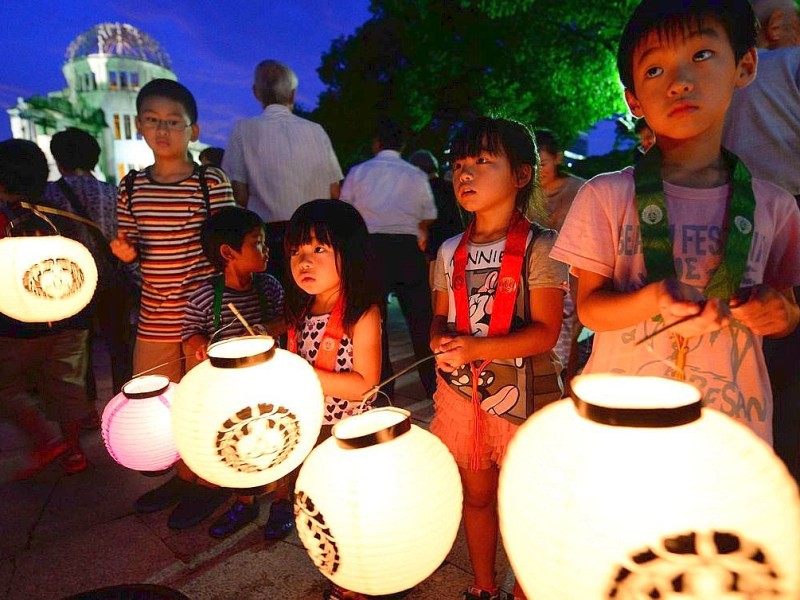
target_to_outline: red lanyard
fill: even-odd
[[[509,331],[514,313],[520,276],[526,247],[527,238],[530,231],[530,224],[519,211],[514,211],[508,230],[495,292],[492,314],[490,318],[488,336],[506,335]],[[471,221],[460,241],[454,256],[453,286],[456,312],[456,329],[460,334],[467,335],[472,334],[469,318],[469,296],[466,283],[466,269],[468,257],[467,244],[475,222]]]
[[[514,312],[530,224],[519,211],[515,211],[509,225],[494,296],[494,302],[489,324],[488,336],[504,335],[509,332]],[[466,269],[468,257],[467,244],[474,225],[473,220],[467,228],[460,241],[454,256],[453,286],[456,312],[456,329],[462,335],[472,335],[469,313],[469,296],[466,283]],[[479,468],[479,449],[483,445],[484,432],[478,384],[481,374],[491,360],[487,359],[481,363],[470,364],[472,386],[471,401],[474,415],[470,461],[470,469],[475,470]]]
[[[309,361],[315,367],[324,371],[333,372],[336,364],[337,353],[344,335],[343,317],[344,313],[344,295],[340,294],[327,322],[315,360]],[[288,329],[288,350],[293,353],[297,353],[297,330],[293,326]]]

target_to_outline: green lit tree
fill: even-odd
[[[373,0],[370,9],[372,17],[351,36],[336,40],[324,56],[318,73],[327,87],[313,116],[327,128],[345,166],[369,156],[369,141],[377,114],[389,114],[414,132],[413,146],[441,150],[452,125],[480,114],[500,114],[526,121],[534,126],[551,128],[568,143],[598,120],[625,110],[615,65],[617,38],[636,0]]]

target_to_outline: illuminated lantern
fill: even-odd
[[[573,381],[574,400],[563,400],[548,406],[524,423],[510,445],[499,477],[499,505],[502,539],[512,567],[527,596],[539,600],[689,600],[797,599],[800,595],[800,503],[796,486],[769,446],[744,426],[715,410],[701,408],[700,394],[692,385],[662,378],[600,375],[585,375]]]
[[[97,271],[94,259],[86,247],[74,240],[58,235],[29,237],[7,237],[0,240],[0,312],[16,320],[26,322],[54,322],[73,316],[86,306],[92,298],[97,282]]]
[[[319,381],[312,367],[303,358],[275,347],[273,338],[266,336],[252,336],[225,340],[211,346],[208,351],[209,359],[190,370],[183,378],[176,392],[172,408],[172,420],[176,443],[181,457],[196,474],[219,486],[235,488],[257,487],[275,481],[298,466],[313,448],[322,424],[324,399]]]
[[[395,593],[412,587],[426,578],[442,563],[453,545],[461,519],[462,493],[458,469],[449,451],[435,436],[411,423],[409,411],[392,408],[380,408],[347,418],[334,425],[332,437],[314,449],[302,467],[295,487],[295,512],[298,535],[319,571],[339,586],[364,594],[379,595]]]
[[[124,385],[121,392],[109,401],[102,414],[102,434],[108,452],[116,462],[128,468],[141,471],[158,471],[168,468],[180,458],[174,440],[170,411],[170,403],[177,386],[162,375],[144,375],[133,379]]]

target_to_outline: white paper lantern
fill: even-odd
[[[158,471],[168,468],[178,460],[179,456],[174,440],[170,410],[170,404],[177,386],[164,375],[144,375],[131,380],[122,387],[122,391],[109,401],[102,414],[102,435],[108,452],[116,462],[128,468],[141,471]]]
[[[324,399],[319,381],[312,367],[302,357],[274,347],[274,339],[266,336],[252,336],[226,340],[213,345],[208,350],[209,358],[188,372],[178,387],[172,409],[172,420],[176,443],[181,457],[194,472],[212,483],[225,487],[245,488],[257,487],[275,481],[298,466],[315,445],[322,424]]]
[[[92,298],[97,282],[97,271],[94,259],[86,247],[74,240],[58,235],[29,237],[7,237],[0,240],[0,312],[21,322],[53,322],[73,316],[86,306]]]
[[[435,436],[411,423],[409,411],[391,408],[380,408],[347,418],[334,425],[333,436],[312,451],[301,469],[295,488],[295,512],[298,535],[320,572],[338,585],[357,592],[374,595],[395,593],[412,587],[429,576],[442,563],[453,545],[461,518],[462,492],[458,469],[449,451]]]
[[[499,505],[503,542],[516,575],[528,597],[538,600],[648,600],[652,598],[720,600],[771,599],[796,600],[800,595],[800,502],[796,485],[769,447],[747,428],[715,410],[701,408],[699,392],[691,385],[668,379],[587,374],[572,382],[576,401],[562,400],[547,407],[526,422],[511,442],[500,474]]]

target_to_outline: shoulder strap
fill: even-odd
[[[218,275],[213,278],[214,292],[213,312],[214,318],[214,333],[220,330],[221,323],[221,312],[224,289],[224,275]]]
[[[132,204],[132,198],[134,193],[135,185],[135,181],[137,173],[137,169],[131,169],[126,175],[123,180],[125,186],[126,192],[127,207],[133,217]],[[135,215],[133,218],[135,219]]]
[[[205,204],[206,212],[209,217],[211,213],[210,206],[210,196],[208,184],[206,177],[206,174],[208,165],[200,165],[198,170],[198,174],[199,182]]]

